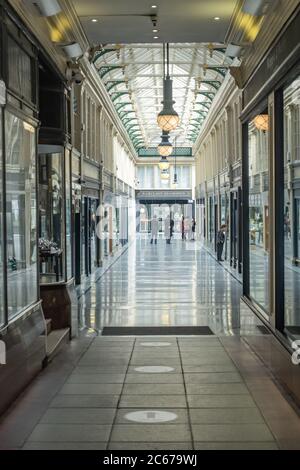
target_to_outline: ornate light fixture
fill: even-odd
[[[171,155],[173,149],[172,145],[169,141],[169,132],[165,131],[163,131],[162,134],[162,139],[159,145],[158,146],[158,152],[162,157],[166,157],[170,155]]]
[[[165,170],[169,170],[170,164],[167,159],[167,158],[163,156],[159,162],[159,168],[161,171]]]
[[[163,169],[161,172],[161,180],[169,180],[170,176],[169,170],[167,169]]]
[[[174,130],[178,126],[179,122],[179,117],[178,113],[174,110],[173,105],[175,102],[172,95],[172,81],[169,74],[169,45],[167,42],[167,73],[165,77],[165,45],[163,45],[163,63],[164,71],[163,94],[163,102],[162,100],[163,107],[162,111],[158,114],[157,121],[159,127],[164,131],[168,132]]]
[[[260,114],[262,115],[257,115],[253,120],[253,122],[257,129],[265,132],[269,130],[269,118],[268,114]]]

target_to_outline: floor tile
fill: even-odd
[[[110,384],[122,384],[124,381],[125,377],[125,373],[121,374],[75,374],[75,373],[71,375],[67,381],[68,384],[101,384],[105,383]]]
[[[83,384],[72,383],[68,384],[65,384],[60,391],[60,394],[65,395],[81,395],[79,394],[88,395],[116,395],[121,393],[122,388],[122,384],[93,384],[87,383],[89,384]]]
[[[133,360],[130,361],[131,366],[155,365],[160,366],[172,366],[170,367],[176,366],[180,366],[180,359],[174,358],[170,358],[164,357],[166,358],[155,357],[151,358],[147,357],[149,358],[137,358]]]
[[[49,442],[42,442],[30,441],[23,446],[23,450],[105,450],[107,446],[107,442]]]
[[[209,373],[185,373],[184,376],[185,382],[189,384],[206,384],[231,383],[242,382],[241,375],[236,372],[220,372],[216,373],[213,372]]]
[[[165,373],[162,375],[168,376],[173,374],[177,374],[181,375],[182,371],[181,365],[180,364],[178,365],[172,365],[169,367],[173,369]],[[141,366],[134,365],[134,366],[129,365],[127,373],[127,377],[132,374],[140,374],[140,372],[138,372],[137,373],[136,368]],[[149,373],[148,375],[153,375]]]
[[[249,392],[246,386],[242,383],[232,383],[228,384],[224,383],[219,383],[215,384],[186,384],[187,395],[249,395]]]
[[[233,372],[237,370],[232,362],[228,362],[225,364],[209,364],[211,365],[203,364],[183,365],[182,368],[185,374],[212,373],[218,373]]]
[[[49,408],[42,418],[40,423],[45,424],[112,424],[116,413],[116,409],[112,409],[90,408]]]
[[[47,442],[65,442],[105,442],[108,440],[111,428],[111,425],[100,425],[74,424],[70,425],[60,424],[38,424],[29,438],[28,441]]]
[[[247,395],[216,395],[212,396],[206,395],[189,395],[187,396],[189,407],[192,408],[243,408],[256,407],[255,403],[251,397]]]
[[[186,408],[186,397],[182,395],[157,395],[159,396],[147,395],[142,396],[136,395],[122,395],[120,401],[119,407],[122,408],[172,408],[170,407],[179,408]]]
[[[238,442],[234,443],[226,442],[221,443],[215,442],[194,442],[194,450],[212,450],[210,451],[219,450],[278,450],[278,446],[273,442],[244,442],[242,443]]]
[[[253,442],[273,442],[274,439],[266,424],[192,424],[192,430],[194,441],[209,442]]]
[[[251,407],[253,408],[212,408],[190,409],[190,417],[191,423],[196,424],[250,424],[265,423],[262,416],[258,409]]]
[[[183,383],[183,376],[180,374],[175,374],[161,373],[157,374],[153,373],[147,373],[145,374],[136,372],[135,374],[132,373],[127,375],[125,382],[127,384],[147,384],[145,383],[154,384],[179,384]]]
[[[144,384],[131,384],[125,383],[123,390],[123,395],[166,395],[170,394],[175,395],[185,395],[185,390],[183,384],[158,384],[154,383]]]
[[[160,442],[140,442],[136,443],[130,442],[131,443],[125,442],[118,443],[116,442],[111,442],[108,446],[109,450],[163,450],[192,450],[193,447],[191,442]]]
[[[64,408],[68,407],[73,408],[113,408],[117,406],[119,399],[119,395],[57,395],[50,404],[50,407],[59,408]]]
[[[146,425],[131,425],[118,424],[113,427],[111,438],[111,442],[171,442],[191,442],[191,437],[189,425],[181,424],[166,424],[154,425],[150,424]]]
[[[91,375],[98,374],[100,375],[105,374],[125,374],[127,370],[127,365],[120,366],[111,366],[107,365],[99,366],[95,365],[95,366],[88,365],[86,366],[78,366],[73,369],[73,374],[79,374],[77,375],[86,374],[93,374]]]

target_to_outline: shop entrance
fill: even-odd
[[[241,229],[241,188],[237,188],[239,189],[231,192],[230,201],[230,263],[233,268],[237,270],[237,267],[240,274],[242,271],[242,252]]]
[[[90,276],[95,270],[99,264],[99,242],[96,234],[97,218],[97,208],[99,204],[99,200],[94,198],[84,196],[82,200],[83,207],[82,208],[82,227],[81,231],[82,237],[82,260],[81,271],[82,275]]]

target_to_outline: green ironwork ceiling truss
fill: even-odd
[[[115,45],[107,44],[102,48],[97,48],[91,59],[97,70],[136,150],[156,146],[160,141],[161,132],[156,121],[158,112],[162,109],[163,89],[163,51],[162,44],[137,44]],[[225,56],[225,47],[221,44],[191,44],[170,44],[170,74],[173,81],[173,97],[176,102],[174,106],[180,117],[180,124],[176,130],[171,133],[171,142],[176,137],[177,146],[182,147],[191,146],[197,138],[215,97],[233,60]]]

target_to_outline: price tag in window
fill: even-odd
[[[0,106],[4,106],[6,103],[6,86],[3,80],[0,80]]]

